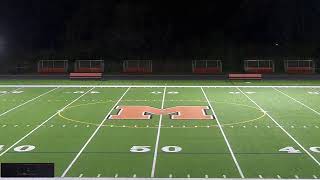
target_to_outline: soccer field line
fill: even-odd
[[[293,100],[303,106],[312,111],[318,115],[320,115],[320,112],[317,111],[310,107],[298,100],[290,96],[282,91],[279,90],[275,88],[272,88],[275,90],[279,92],[289,98]]]
[[[0,117],[5,115],[14,110],[22,106],[24,106],[24,105],[29,103],[39,98],[52,92],[53,91],[54,91],[60,87],[57,87],[40,95],[25,102],[6,111],[0,114]]]
[[[260,86],[256,85],[249,86],[237,85],[232,86],[228,85],[216,85],[190,86],[184,85],[186,86],[180,85],[60,85],[56,84],[58,85],[0,85],[0,87],[9,88],[53,88],[57,87],[66,88],[94,88],[92,87],[99,88],[130,88],[165,88],[163,87],[171,88],[169,87],[176,88],[202,88],[200,87],[207,88],[257,88],[313,88],[317,89],[320,88],[320,85],[316,86],[311,86],[305,85],[307,86],[301,85],[297,85],[287,86],[289,85],[284,86],[280,85],[281,86],[271,86],[273,85],[268,86],[264,85]]]
[[[245,178],[245,177],[241,168],[236,158],[232,148],[229,142],[221,125],[218,117],[213,109],[213,107],[206,94],[202,87],[201,88],[201,89],[205,98],[207,101],[208,105],[209,105],[212,112],[216,119],[216,121],[223,137],[226,143],[233,160],[241,177],[241,178]]]
[[[60,110],[51,116],[46,120],[39,125],[24,136],[17,141],[12,145],[0,154],[0,158],[2,156],[15,146],[28,137],[36,131],[45,124],[58,114],[60,111],[66,108],[70,105],[72,104],[88,93],[94,89],[95,88],[92,88],[85,93],[80,96],[65,106]]]
[[[310,157],[318,166],[320,166],[320,162],[303,146],[286,130],[267,112],[252,99],[239,88],[236,88],[245,96],[253,103],[263,111],[267,113],[266,114],[280,129],[289,137]]]
[[[151,178],[154,178],[155,176],[156,163],[157,159],[158,151],[159,142],[160,138],[160,134],[161,130],[162,122],[163,115],[161,113],[158,126],[158,128],[156,142],[155,147],[153,161],[152,165]],[[166,92],[166,86],[163,91],[163,95],[162,100],[161,109],[164,109],[164,105]]]
[[[65,170],[61,176],[61,177],[65,177],[74,164],[78,159],[82,153],[92,140],[97,133],[101,128],[102,126],[108,118],[112,112],[117,106],[120,102],[130,89],[130,86],[123,94],[115,104],[110,110],[106,116],[104,118],[100,124],[96,129],[94,132],[86,142],[84,145],[75,157],[68,166]]]

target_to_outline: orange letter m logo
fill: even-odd
[[[117,119],[128,120],[132,119],[137,120],[146,120],[151,119],[152,115],[170,115],[171,120],[172,119],[183,120],[208,120],[215,119],[214,115],[209,115],[205,112],[210,108],[207,106],[179,106],[163,109],[154,108],[149,106],[119,106],[115,109],[118,109],[119,111],[117,115],[112,115],[108,118],[111,119]]]

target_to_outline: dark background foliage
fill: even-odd
[[[101,58],[114,61],[125,59],[164,59],[172,61],[182,61],[195,58],[216,59],[223,59],[226,65],[236,69],[240,67],[243,58],[276,58],[291,57],[295,58],[310,57],[317,58],[320,53],[320,26],[319,22],[320,12],[320,0],[265,0],[203,1],[199,0],[183,1],[144,1],[120,0],[2,0],[0,6],[0,53],[1,61],[8,61],[18,63],[33,61],[40,59],[89,59]]]

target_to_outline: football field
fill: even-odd
[[[0,86],[0,163],[55,163],[55,177],[110,177],[119,178],[123,177],[140,178],[156,177],[163,178],[277,178],[316,179],[320,178],[320,86],[169,86],[161,85],[153,86],[141,85],[137,86],[107,85],[88,86],[84,85],[38,85],[23,86],[12,85],[8,86]]]

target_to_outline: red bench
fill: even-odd
[[[122,72],[127,73],[152,73],[152,69],[148,68],[140,67],[129,67],[127,68]]]
[[[103,72],[103,68],[79,68],[74,71],[77,73],[102,73]]]
[[[198,68],[194,68],[193,71],[193,73],[202,74],[214,74],[221,73],[221,68],[217,67],[200,68],[199,68],[198,66]]]
[[[102,79],[103,75],[102,73],[70,73],[69,77],[71,78],[69,79]]]
[[[261,80],[262,78],[262,74],[229,74],[229,76],[228,76],[230,80]]]
[[[65,73],[66,71],[66,69],[64,68],[39,68],[38,71],[40,73]]]
[[[294,74],[312,74],[314,71],[315,70],[311,67],[288,67],[287,69],[287,73]]]
[[[256,73],[260,74],[267,73],[273,73],[273,68],[263,67],[253,67],[255,68],[251,67],[247,67],[249,68],[246,68],[246,72],[249,73]]]

